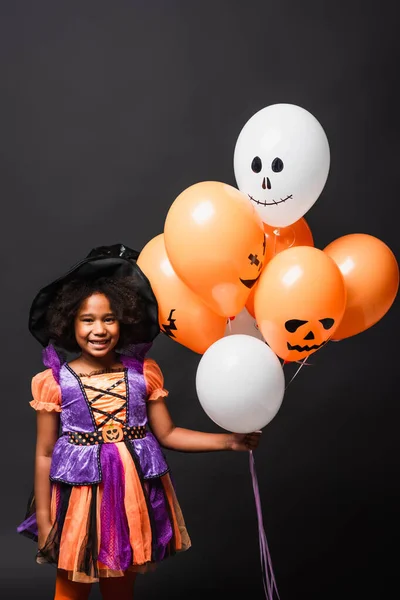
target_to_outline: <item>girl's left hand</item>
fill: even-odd
[[[233,433],[229,434],[229,440],[228,444],[230,449],[236,451],[246,451],[255,450],[259,443],[260,436],[262,432],[260,431],[250,433],[246,434]]]

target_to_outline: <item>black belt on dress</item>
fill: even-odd
[[[116,443],[126,439],[131,440],[145,438],[147,431],[145,426],[123,426],[120,424],[112,424],[104,426],[101,430],[91,432],[65,432],[64,435],[69,435],[69,443],[76,445],[86,446],[107,443]]]

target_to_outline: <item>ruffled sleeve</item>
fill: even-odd
[[[146,358],[143,364],[143,372],[146,383],[148,398],[147,396],[147,400],[157,400],[168,396],[168,391],[164,387],[164,378],[160,368],[156,362],[152,359]]]
[[[49,412],[55,411],[56,412],[61,412],[61,392],[60,387],[55,380],[51,369],[47,369],[44,371],[39,373],[33,377],[31,386],[33,399],[29,404],[36,410],[45,410]]]

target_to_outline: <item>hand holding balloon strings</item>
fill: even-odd
[[[261,432],[263,431],[259,430],[254,432],[246,434],[240,433],[231,433],[230,446],[231,450],[238,451],[253,451],[258,447],[260,438]]]

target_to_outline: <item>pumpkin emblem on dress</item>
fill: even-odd
[[[103,439],[105,443],[115,443],[119,442],[123,440],[123,431],[121,426],[117,424],[112,424],[104,427],[103,432],[102,430]]]

